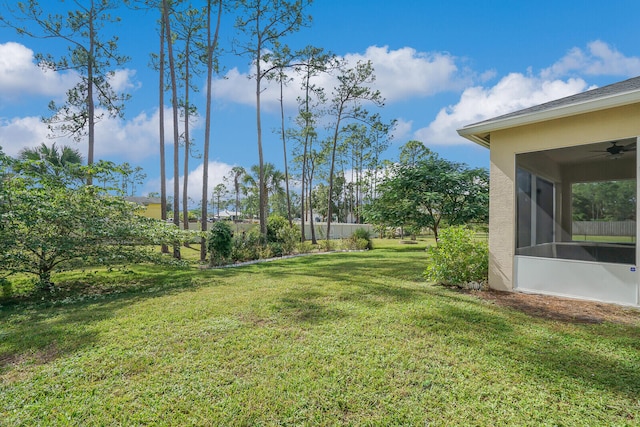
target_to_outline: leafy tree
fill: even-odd
[[[291,64],[295,56],[286,45],[272,54],[271,58],[273,65],[273,69],[271,73],[266,75],[267,79],[274,80],[278,83],[279,87],[280,124],[280,135],[283,148],[284,170],[284,178],[286,194],[286,199],[287,207],[286,211],[289,224],[292,225],[291,204],[289,186],[289,173],[287,153],[287,137],[285,127],[284,96],[284,87],[293,79],[286,74],[286,69],[293,66]]]
[[[419,162],[429,157],[432,153],[422,142],[414,140],[410,140],[401,147],[399,158],[401,164],[405,166],[411,167],[415,167]]]
[[[265,163],[261,169],[258,165],[253,165],[250,169],[252,173],[243,175],[243,183],[245,187],[245,192],[254,196],[261,194],[267,195],[267,207],[269,207],[269,199],[273,199],[275,197],[284,195],[284,188],[281,186],[284,179],[283,173],[277,169],[272,163]],[[262,171],[263,178],[262,181],[258,180]],[[260,182],[263,185],[260,187]],[[267,208],[267,215],[269,211]]]
[[[470,169],[466,165],[449,161],[431,153],[428,157],[416,163],[415,167],[410,167],[400,164],[394,165],[388,177],[378,186],[378,198],[365,207],[367,218],[371,223],[393,227],[410,226],[431,229],[437,239],[440,226],[444,223],[448,225],[459,225],[474,221],[486,221],[488,214],[488,172],[484,169]]]
[[[395,123],[385,124],[377,114],[370,117],[368,125],[361,123],[351,123],[344,128],[344,134],[342,151],[351,174],[350,180],[343,179],[344,189],[340,192],[344,195],[343,212],[340,216],[344,222],[350,216],[357,223],[361,223],[361,206],[365,199],[372,200],[377,183],[378,171],[380,165],[380,157],[383,151],[388,147],[389,133]]]
[[[256,85],[256,119],[259,166],[259,208],[260,232],[265,237],[267,231],[266,227],[268,196],[265,190],[265,168],[262,145],[261,100],[263,80],[271,73],[274,68],[269,66],[265,69],[265,64],[270,58],[266,52],[278,52],[281,47],[281,40],[287,35],[298,30],[301,26],[305,25],[311,19],[304,15],[304,8],[310,4],[312,0],[237,0],[236,9],[240,11],[235,26],[247,36],[245,42],[236,42],[236,52],[249,58],[255,69],[254,77]]]
[[[111,117],[122,116],[124,104],[129,95],[116,93],[111,85],[110,80],[114,72],[112,67],[123,65],[129,58],[118,54],[117,47],[118,38],[114,36],[106,40],[102,38],[105,26],[120,21],[109,13],[118,6],[118,2],[110,0],[91,0],[87,2],[74,2],[77,9],[68,11],[67,15],[46,13],[37,0],[29,0],[17,3],[17,10],[10,10],[15,20],[0,15],[0,21],[16,29],[18,33],[37,38],[54,38],[62,41],[69,46],[69,55],[56,58],[50,55],[37,54],[40,65],[55,71],[74,70],[79,74],[80,80],[74,87],[68,90],[66,102],[61,106],[52,101],[48,106],[54,115],[46,120],[54,134],[69,135],[80,141],[86,134],[88,141],[88,151],[87,160],[89,165],[94,164],[95,124],[101,115],[96,112],[96,107],[103,107]],[[18,26],[14,22],[28,21],[36,26]],[[88,175],[89,185],[92,178]],[[32,31],[35,27],[40,31]]]
[[[219,30],[221,21],[223,0],[216,0],[218,6],[216,27],[212,36],[212,25],[211,18],[214,0],[207,0],[206,13],[206,28],[207,32],[206,41],[206,70],[207,75],[205,124],[204,147],[203,152],[203,177],[201,209],[201,230],[204,234],[207,229],[207,211],[208,183],[209,151],[210,147],[212,102],[212,80],[214,69],[214,56],[218,43]],[[201,243],[200,259],[203,263],[206,257],[206,251],[205,246],[206,240],[202,236]]]
[[[326,158],[313,148],[313,143],[317,139],[316,122],[321,113],[320,109],[326,100],[324,89],[312,82],[312,78],[331,69],[336,65],[335,56],[324,52],[322,48],[308,46],[296,54],[300,63],[295,67],[297,72],[302,75],[302,81],[301,88],[304,95],[298,98],[299,110],[296,122],[298,129],[290,131],[290,136],[297,140],[300,147],[296,161],[300,166],[300,174],[301,190],[300,194],[301,214],[301,224],[300,228],[303,242],[305,238],[305,223],[307,212],[310,212],[311,231],[312,243],[317,244],[313,222],[313,210],[311,206],[311,194],[313,177],[320,165],[320,161]]]
[[[244,168],[240,166],[234,166],[228,176],[224,177],[225,182],[231,183],[233,185],[233,189],[235,197],[235,214],[236,220],[238,217],[238,212],[240,208],[240,193],[242,189],[243,176],[247,174]]]
[[[178,102],[176,69],[173,45],[174,41],[171,29],[171,15],[170,2],[167,0],[162,0],[161,6],[163,14],[164,29],[167,46],[167,52],[169,63],[172,100],[173,132],[173,175],[174,179],[173,200],[173,223],[178,225],[180,221],[179,196],[179,129],[178,111],[179,107]],[[181,259],[180,249],[180,245],[173,245],[173,256],[177,259]]]
[[[208,244],[208,248],[210,255],[210,263],[212,266],[217,265],[222,265],[231,255],[233,244],[233,234],[231,228],[227,222],[219,221],[214,223],[209,234]]]
[[[58,269],[67,268],[82,263],[97,265],[125,264],[154,259],[145,246],[166,243],[178,243],[188,236],[175,227],[137,214],[137,206],[92,185],[69,187],[48,175],[40,175],[20,166],[22,162],[0,155],[0,167],[3,182],[0,188],[0,214],[2,218],[0,230],[0,268],[5,274],[26,273],[37,275],[41,289],[53,289],[51,274]],[[83,167],[85,173],[99,174],[100,165]]]
[[[572,211],[573,219],[577,221],[622,221],[636,218],[636,180],[619,180],[617,181],[607,181],[597,182],[577,183],[572,186]]]
[[[361,102],[366,101],[379,106],[384,103],[379,91],[372,90],[369,86],[375,79],[373,67],[370,61],[365,63],[359,61],[354,68],[341,69],[338,76],[339,84],[334,90],[329,109],[334,121],[332,128],[332,135],[329,141],[330,163],[328,196],[327,231],[327,238],[329,240],[333,209],[333,201],[332,201],[336,155],[339,137],[343,124],[346,120],[369,121],[369,113],[361,107]]]
[[[139,166],[133,167],[127,162],[120,165],[117,170],[121,173],[121,188],[123,194],[132,196],[135,195],[136,185],[142,185],[146,179],[146,175],[143,171],[142,167]]]
[[[202,32],[205,28],[204,11],[194,7],[190,4],[186,4],[186,8],[175,13],[175,43],[183,49],[178,52],[176,64],[178,75],[178,85],[183,91],[183,96],[179,102],[184,120],[183,129],[184,152],[183,159],[183,184],[182,195],[183,223],[185,230],[189,227],[187,218],[188,204],[188,191],[189,159],[191,155],[192,140],[190,134],[190,118],[196,111],[196,107],[191,104],[191,91],[197,91],[198,87],[193,82],[193,78],[199,75],[201,70],[198,66],[201,62],[195,59],[199,56],[198,45],[202,45]]]
[[[222,208],[224,203],[223,198],[228,194],[228,190],[224,184],[220,183],[215,186],[213,190],[213,201],[215,201],[215,206],[218,218],[220,218],[220,214],[221,206]],[[207,216],[203,217],[203,221],[206,221],[206,217]]]

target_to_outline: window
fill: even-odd
[[[555,198],[554,183],[533,174],[522,168],[517,168],[517,248],[524,248],[554,242],[554,224]]]
[[[636,154],[634,140],[617,141],[618,146],[628,147],[616,156],[611,155],[612,142],[604,141],[599,143],[517,154],[516,159],[516,217],[515,254],[520,256],[565,259],[581,261],[636,265]]]

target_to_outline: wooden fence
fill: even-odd
[[[372,225],[366,224],[336,223],[331,222],[330,239],[336,239],[347,238],[353,235],[356,229],[363,228],[370,232],[371,237],[376,237]],[[314,226],[317,240],[322,240],[326,239],[327,224],[326,222],[318,223],[314,222]],[[305,223],[305,239],[311,239],[311,228],[309,224]]]
[[[602,236],[636,236],[636,221],[614,221],[610,222],[602,221],[574,221],[572,227],[572,234],[575,235]]]
[[[372,225],[366,224],[336,223],[331,223],[330,239],[335,239],[348,238],[359,228],[363,228],[369,231],[372,237],[376,237]],[[248,231],[249,229],[258,227],[258,223],[230,223],[233,231],[239,233]],[[326,239],[327,222],[318,223],[314,222],[314,226],[317,240],[322,240]],[[305,238],[311,240],[311,229],[309,224],[305,222]],[[189,230],[200,230],[201,227],[200,222],[193,222],[189,224]],[[211,229],[212,224],[208,224],[208,229]],[[297,222],[297,226],[299,227],[301,223]]]

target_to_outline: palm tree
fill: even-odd
[[[233,189],[235,194],[235,215],[236,221],[239,217],[238,212],[240,205],[240,193],[246,172],[244,168],[240,166],[234,166],[231,170],[230,174],[224,178],[224,181],[229,183],[229,184],[233,185]]]
[[[64,146],[59,150],[54,142],[50,147],[43,143],[40,146],[32,148],[26,148],[20,151],[19,155],[19,159],[27,161],[39,162],[33,165],[33,170],[37,173],[44,175],[48,175],[60,178],[64,171],[74,177],[80,177],[78,173],[73,171],[74,168],[82,164],[83,158],[79,151],[68,146]]]
[[[280,171],[271,163],[265,163],[263,166],[264,179],[263,183],[262,194],[267,195],[267,206],[268,206],[268,197],[284,196],[284,189],[282,185],[284,178],[284,174]],[[245,174],[242,178],[245,193],[252,195],[253,194],[257,195],[261,194],[258,184],[259,183],[260,169],[259,165],[254,165],[250,168],[251,172],[250,174]]]

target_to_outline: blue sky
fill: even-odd
[[[640,28],[637,24],[640,2],[634,1],[459,1],[317,0],[308,11],[313,17],[312,25],[284,40],[295,49],[313,43],[349,61],[372,60],[377,76],[375,86],[388,101],[380,112],[385,120],[399,120],[387,157],[396,159],[399,146],[412,139],[419,140],[445,158],[474,166],[489,167],[489,151],[460,138],[454,130],[464,125],[592,88],[640,75]],[[157,47],[156,14],[123,9],[114,13],[124,19],[113,28],[120,38],[120,51],[132,58],[117,74],[113,84],[131,94],[123,120],[103,120],[97,127],[96,158],[142,166],[149,177],[138,193],[159,191],[159,157],[157,145],[157,76],[148,66],[150,53]],[[43,73],[33,59],[36,52],[64,53],[65,46],[56,41],[18,37],[12,29],[0,27],[0,145],[7,154],[15,155],[23,148],[48,143],[46,126],[39,122],[50,100],[64,100],[65,89],[75,82],[73,73]],[[250,68],[246,59],[227,54],[220,59],[224,67],[214,84],[214,105],[210,176],[210,189],[235,165],[249,167],[257,162],[253,82],[247,78]],[[268,87],[263,94],[264,108],[263,120],[265,160],[282,167],[281,143],[274,131],[278,128],[277,91]],[[201,159],[190,159],[190,193],[197,200],[201,183]],[[223,16],[221,44],[226,47],[236,35],[231,15]],[[192,132],[199,154],[201,150],[204,119],[195,122]],[[294,84],[287,91],[287,117],[294,117],[296,89]],[[202,89],[192,97],[204,113],[204,74],[196,84]],[[86,143],[61,140],[57,144],[73,145],[86,153]],[[60,3],[42,1],[46,9]],[[322,81],[331,92],[331,80]],[[168,145],[168,166],[172,162]]]

